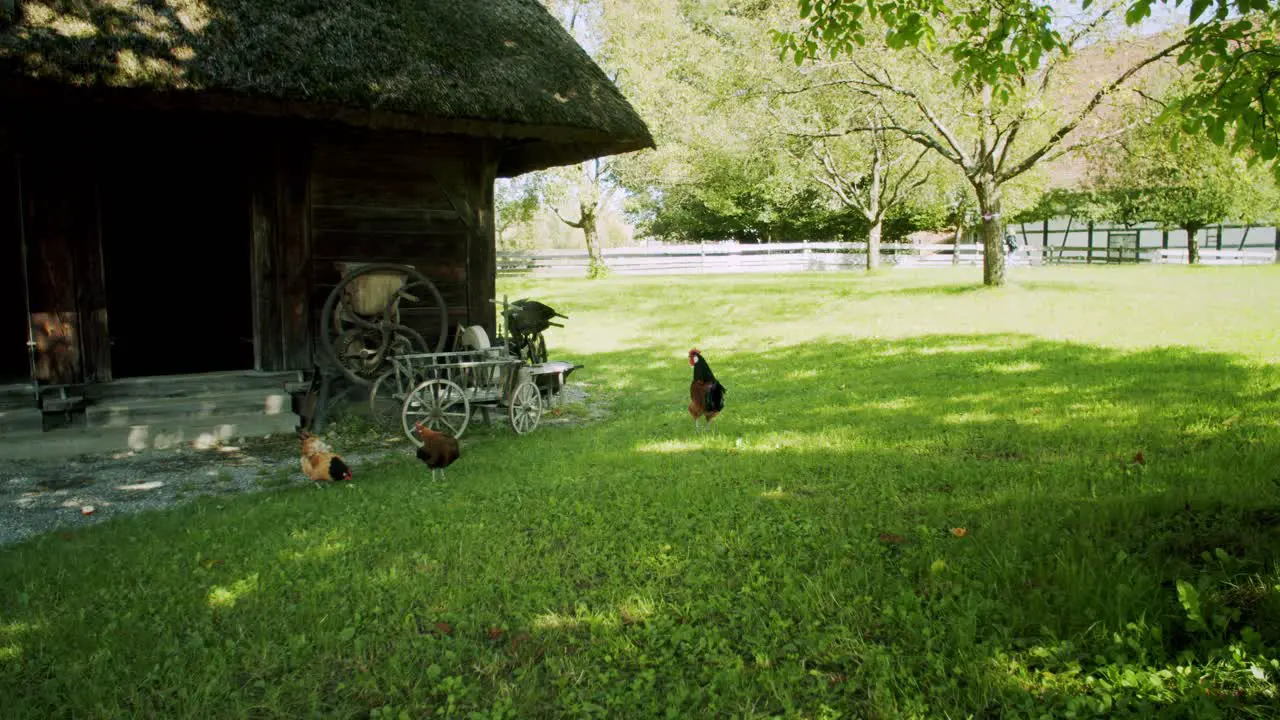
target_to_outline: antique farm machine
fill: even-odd
[[[344,395],[358,388],[367,389],[370,414],[385,427],[399,427],[412,442],[418,442],[412,431],[415,421],[458,438],[464,433],[477,409],[488,423],[492,412],[504,413],[514,432],[524,434],[537,428],[549,401],[563,390],[565,379],[582,365],[548,359],[543,332],[551,327],[564,327],[553,320],[568,317],[539,302],[525,299],[501,303],[499,336],[490,340],[482,326],[458,324],[452,337],[448,331],[448,309],[437,287],[414,267],[394,263],[342,264],[343,277],[327,298],[322,311],[321,351],[330,368],[319,371],[310,396],[315,398],[309,424],[323,423],[337,383],[345,384]]]

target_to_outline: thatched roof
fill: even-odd
[[[504,137],[523,142],[501,169],[507,174],[653,146],[648,129],[614,84],[537,0],[18,0],[21,12],[16,21],[0,19],[0,78],[129,91],[205,107],[218,97],[243,110],[336,119],[365,124]]]

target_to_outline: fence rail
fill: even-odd
[[[628,275],[656,275],[809,272],[839,271],[866,267],[866,242],[818,242],[810,243],[775,243],[751,245],[721,243],[606,249],[602,256],[610,272]],[[1020,245],[1008,260],[1014,266],[1053,264],[1125,262],[1162,263],[1187,263],[1186,248],[1031,245]],[[585,275],[589,257],[584,250],[551,250],[536,252],[498,251],[497,270],[501,275],[532,275],[540,277],[573,277]],[[958,244],[882,244],[881,265],[895,267],[947,267],[955,265],[981,265],[982,245],[975,243]],[[1222,249],[1201,249],[1201,263],[1208,265],[1264,264],[1277,262],[1277,250],[1268,248]]]

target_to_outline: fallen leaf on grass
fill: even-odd
[[[962,538],[967,536],[967,529],[962,527],[954,527],[956,528],[951,528],[950,532],[957,538]]]
[[[504,632],[501,628],[495,627],[491,627],[488,631],[488,637],[492,640],[498,640],[503,636]]]
[[[1133,459],[1133,462],[1140,465],[1145,465],[1145,458],[1143,452],[1140,451],[1136,453]]]
[[[452,626],[447,623],[439,622],[435,624],[436,630],[445,635],[451,635],[453,631]]]
[[[880,542],[888,544],[903,544],[909,542],[905,537],[898,535],[887,533],[881,533],[878,538]]]

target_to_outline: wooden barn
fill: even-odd
[[[0,433],[8,452],[46,453],[115,447],[154,447],[211,435],[253,435],[292,430],[298,421],[287,395],[319,364],[320,308],[349,263],[392,262],[411,266],[435,283],[445,303],[451,329],[459,323],[495,328],[494,179],[652,146],[651,134],[619,90],[536,0],[0,0]],[[429,312],[402,319],[433,343],[439,332]]]

